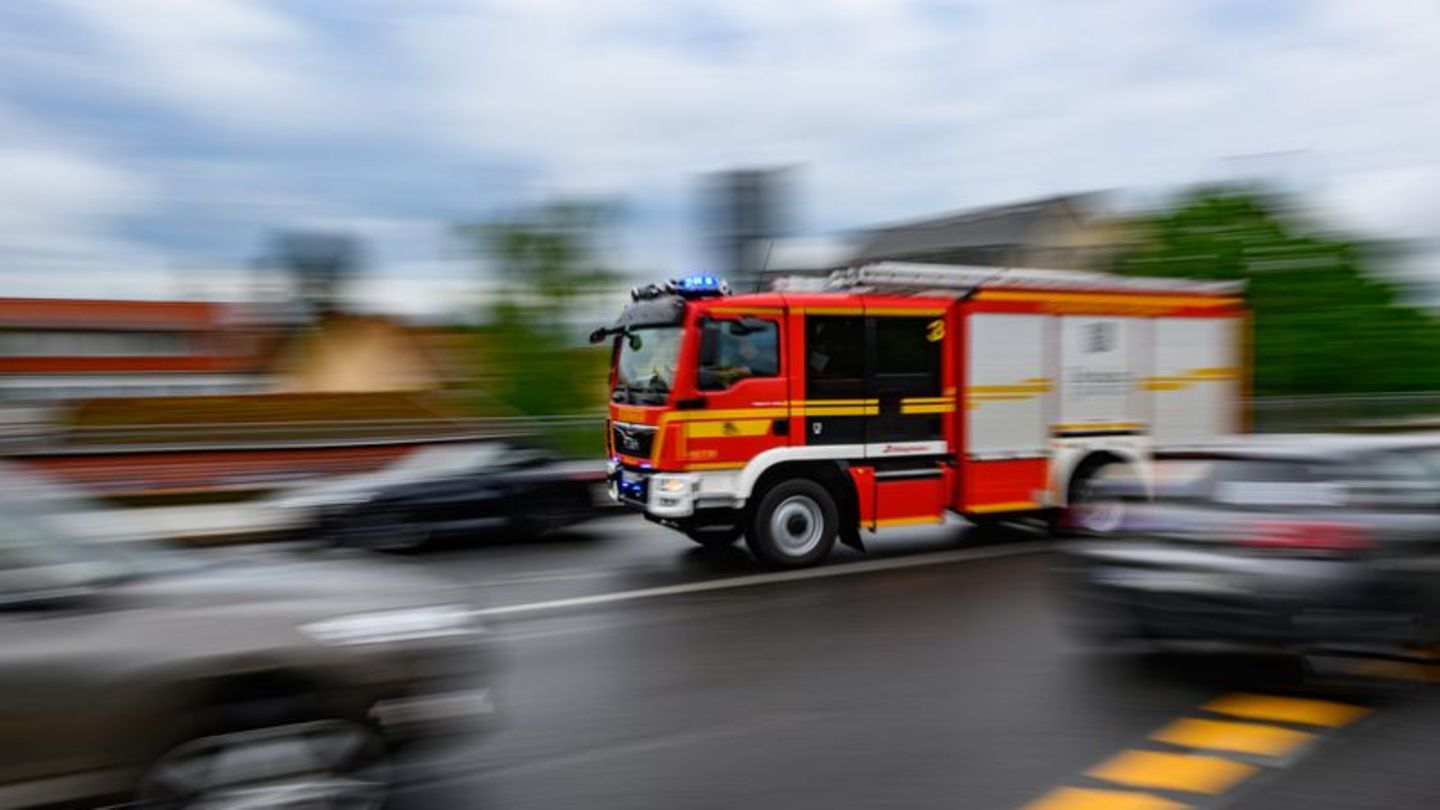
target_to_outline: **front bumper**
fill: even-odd
[[[612,500],[655,517],[665,519],[687,518],[694,514],[701,496],[702,478],[697,474],[661,472],[628,468],[612,462],[607,475],[607,489]]]

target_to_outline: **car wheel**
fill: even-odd
[[[774,568],[796,568],[816,564],[829,554],[836,540],[838,531],[838,510],[832,495],[822,486],[813,480],[798,479],[780,482],[763,494],[752,515],[749,528],[745,535],[747,544],[753,554],[766,566]]]
[[[143,776],[137,790],[138,806],[160,810],[240,810],[244,808],[343,808],[347,810],[377,810],[385,805],[393,777],[384,745],[374,730],[362,723],[336,719],[196,737],[171,748],[155,760]]]
[[[405,521],[374,521],[345,529],[338,536],[338,545],[375,551],[390,552],[403,552],[419,550],[425,546],[430,540],[429,532],[421,525]]]
[[[1105,494],[1101,483],[1113,478],[1133,475],[1131,468],[1121,462],[1103,461],[1080,469],[1070,483],[1067,508],[1064,515],[1064,528],[1078,534],[1095,536],[1108,534],[1120,529],[1126,519],[1127,507],[1126,501],[1117,496]]]

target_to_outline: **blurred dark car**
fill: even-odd
[[[273,506],[291,514],[285,522],[298,530],[300,536],[345,545],[383,550],[416,549],[434,538],[480,532],[540,536],[596,515],[599,487],[604,483],[604,470],[599,464],[564,462],[544,451],[495,442],[438,445],[416,450],[396,463],[374,473],[339,478],[291,490],[272,501]]]
[[[471,610],[430,579],[332,551],[308,555],[185,553],[115,535],[83,535],[66,526],[67,518],[89,510],[26,478],[0,474],[0,807],[123,805],[141,807],[380,807],[397,782],[436,770],[490,711],[478,626]]]
[[[1093,638],[1157,643],[1206,642],[1308,652],[1393,656],[1415,655],[1440,641],[1440,436],[1260,436],[1159,459],[1149,482],[1114,480],[1100,485],[1099,498],[1122,513],[1118,530],[1062,546],[1058,567],[1065,589],[1068,618]]]

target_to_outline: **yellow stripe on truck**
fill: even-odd
[[[700,438],[749,437],[764,435],[771,430],[773,422],[767,419],[760,420],[738,420],[693,422],[686,424],[686,437],[692,439]]]

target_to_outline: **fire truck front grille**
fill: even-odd
[[[612,446],[615,452],[629,456],[645,458],[649,458],[652,453],[656,430],[654,427],[619,423],[612,423]]]

